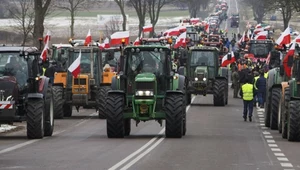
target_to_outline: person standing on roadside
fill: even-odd
[[[238,67],[233,67],[232,80],[233,87],[234,91],[233,94],[233,98],[238,98],[238,92],[240,88],[240,86],[239,79],[240,81],[239,74],[237,68]]]
[[[266,78],[264,76],[264,72],[262,71],[260,72],[260,76],[257,80],[256,83],[256,87],[258,92],[257,95],[260,108],[264,108],[264,105],[266,93]]]

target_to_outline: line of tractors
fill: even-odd
[[[282,138],[288,139],[290,141],[300,141],[300,88],[299,90],[300,80],[300,48],[296,43],[294,55],[285,55],[290,53],[283,52],[283,56],[287,56],[280,60],[280,56],[279,52],[274,51],[275,54],[271,55],[272,57],[270,64],[273,68],[269,72],[267,83],[267,94],[265,108],[265,126],[273,130],[278,130],[282,134]]]
[[[107,124],[107,137],[112,138],[121,138],[130,134],[131,124],[131,119],[135,120],[137,126],[140,121],[156,120],[161,126],[164,119],[166,137],[181,138],[186,132],[186,106],[191,103],[192,94],[214,94],[214,106],[225,106],[228,102],[228,69],[220,67],[219,50],[215,47],[206,46],[180,50],[188,55],[180,58],[183,62],[179,69],[175,69],[172,65],[173,60],[172,56],[173,50],[166,43],[158,44],[154,41],[136,46],[130,45],[102,50],[97,46],[83,46],[76,42],[69,44],[53,44],[50,60],[50,67],[59,67],[60,71],[56,72],[52,81],[43,75],[42,67],[45,63],[40,58],[41,51],[34,47],[6,46],[0,47],[0,124],[10,124],[23,121],[27,121],[27,138],[32,139],[42,138],[46,136],[52,136],[54,125],[54,118],[72,117],[73,105],[78,112],[80,107],[96,109],[101,119],[106,118]],[[80,74],[75,78],[67,69],[77,58],[81,51]]]

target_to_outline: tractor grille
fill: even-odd
[[[86,85],[87,81],[86,83],[86,79],[80,78],[75,78],[74,81],[74,85]]]
[[[202,81],[204,77],[204,74],[197,74],[197,77],[199,81]]]
[[[136,82],[136,90],[154,90],[155,86],[154,88],[154,82]]]

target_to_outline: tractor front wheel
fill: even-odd
[[[101,119],[105,119],[106,117],[105,110],[106,112],[106,103],[108,92],[110,89],[111,91],[111,87],[107,86],[101,86],[98,91],[96,100],[98,112],[98,117]]]
[[[165,103],[166,121],[166,125],[165,134],[167,138],[181,138],[183,134],[183,115],[184,117],[183,108],[185,104],[184,101],[184,96],[180,94],[170,94],[166,96]]]
[[[290,101],[289,104],[289,111],[288,122],[287,139],[290,141],[296,141],[300,140],[300,123],[299,125],[300,119],[300,101]]]
[[[30,139],[40,139],[44,137],[44,99],[29,99],[27,105],[27,137]]]
[[[271,106],[273,107],[271,107],[270,124],[270,128],[273,130],[277,130],[278,128],[278,115],[280,114],[278,114],[280,102],[281,94],[281,89],[279,88],[273,88],[272,91]]]
[[[223,80],[216,79],[213,86],[213,98],[214,106],[225,106],[226,104],[226,84],[227,86],[229,85],[225,83],[227,82]]]
[[[63,119],[64,115],[63,104],[64,106],[63,91],[63,87],[59,86],[53,86],[53,90],[54,106],[54,110],[55,116],[54,114],[55,119]]]
[[[46,96],[45,105],[45,123],[44,132],[44,136],[52,136],[54,127],[54,101],[53,97],[52,88],[50,87],[48,87]]]
[[[124,120],[123,116],[124,108],[124,96],[119,94],[111,94],[107,96],[106,112],[107,132],[108,139],[109,138],[123,138],[125,134],[124,125]]]

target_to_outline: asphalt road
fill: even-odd
[[[132,135],[123,139],[108,139],[106,136],[106,124],[105,120],[99,120],[93,110],[81,110],[80,113],[75,113],[73,117],[61,120],[55,120],[55,132],[53,136],[38,140],[27,140],[25,128],[13,132],[0,134],[0,170],[18,169],[23,170],[86,170],[126,169],[139,170],[181,170],[269,170],[300,169],[300,143],[289,142],[282,139],[278,131],[272,131],[265,127],[263,121],[263,110],[254,108],[254,118],[253,122],[244,122],[242,116],[242,103],[241,99],[233,99],[231,89],[230,91],[229,104],[224,107],[213,107],[212,96],[196,96],[191,105],[187,107],[187,135],[180,139],[166,139],[164,136],[164,128],[155,122],[140,123],[137,128],[132,121]],[[20,127],[25,126],[25,123],[19,123]],[[230,3],[235,5],[235,0],[231,0]],[[235,7],[231,4],[230,10]]]

